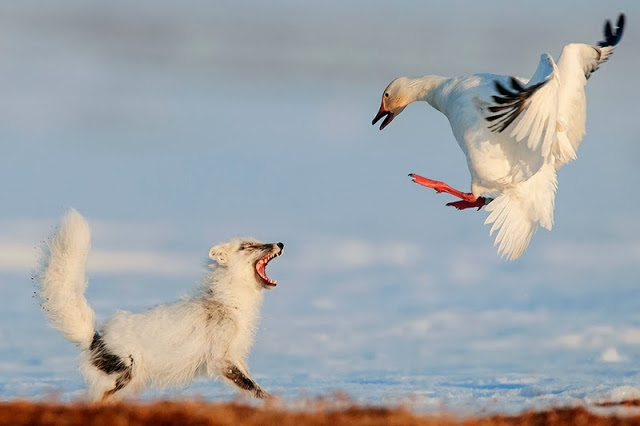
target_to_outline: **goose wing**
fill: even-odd
[[[625,14],[620,14],[617,21],[615,31],[612,29],[611,21],[607,20],[604,27],[604,40],[600,41],[597,48],[592,46],[591,47],[596,51],[583,57],[585,78],[589,78],[591,74],[598,69],[601,64],[605,62],[610,58],[621,39],[623,34],[625,23]]]
[[[497,94],[492,96],[494,104],[488,107],[489,112],[494,113],[485,118],[489,123],[489,129],[494,132],[503,132],[509,128],[509,135],[519,142],[525,141],[528,148],[533,151],[539,151],[542,156],[546,158],[549,153],[555,130],[558,110],[558,98],[560,83],[558,68],[549,54],[543,54],[536,70],[528,83],[523,84],[513,77],[509,78],[510,87],[505,86],[501,82],[496,80],[494,84]]]
[[[625,16],[620,14],[614,31],[611,22],[607,20],[604,27],[604,39],[596,45],[574,43],[565,46],[558,61],[558,68],[560,73],[561,87],[558,102],[558,113],[557,140],[553,148],[557,168],[576,158],[576,152],[586,132],[586,96],[584,88],[590,76],[605,62],[610,58],[622,37],[625,23]]]
[[[585,133],[586,105],[584,86],[590,75],[609,59],[622,37],[625,23],[625,15],[621,13],[614,29],[609,19],[604,24],[604,39],[595,46],[587,44],[573,43],[564,47],[557,65],[548,54],[543,54],[536,70],[530,80],[525,85],[511,76],[510,85],[505,85],[499,81],[494,81],[496,94],[492,96],[493,104],[487,108],[491,114],[486,116],[490,131],[501,133],[507,131],[510,136],[519,142],[525,141],[529,150],[538,151],[546,159],[552,152],[555,156],[557,162],[561,165],[575,158],[577,148]]]

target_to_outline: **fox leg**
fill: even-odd
[[[111,389],[103,393],[101,400],[105,401],[109,399],[117,392],[125,387],[131,381],[132,377],[132,368],[128,368],[128,369],[118,375],[116,379],[114,388]]]
[[[121,357],[113,353],[107,346],[103,336],[99,333],[95,331],[89,350],[84,353],[81,368],[82,373],[90,388],[90,392],[94,401],[111,401],[120,397],[123,389],[130,390],[130,383],[134,377],[133,372],[135,363],[132,355],[125,357]]]
[[[253,397],[262,399],[271,397],[271,395],[262,389],[253,379],[234,363],[228,362],[222,367],[222,376],[235,386],[244,391],[252,395]]]

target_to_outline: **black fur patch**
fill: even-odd
[[[91,361],[93,365],[107,374],[120,373],[126,370],[130,369],[130,367],[124,363],[122,359],[116,355],[108,351],[101,336],[96,332],[94,335],[90,348],[91,352]]]
[[[114,388],[104,393],[102,397],[103,400],[109,397],[126,386],[130,382],[132,378],[132,370],[134,362],[132,357],[129,356],[131,363],[129,367],[117,377]]]
[[[225,377],[232,381],[237,386],[242,389],[255,392],[259,388],[256,383],[244,374],[239,368],[234,365],[226,367],[224,373]]]
[[[130,364],[128,365],[118,356],[112,353],[107,349],[104,341],[97,331],[94,335],[90,348],[91,352],[91,361],[93,365],[104,372],[109,375],[113,374],[117,374],[114,388],[104,393],[102,397],[103,400],[109,397],[126,386],[131,381],[134,362],[133,357],[129,355]]]
[[[243,243],[239,248],[239,250],[254,250],[258,249],[259,250],[272,250],[273,246],[273,244],[267,244],[255,243],[249,242],[251,243]]]

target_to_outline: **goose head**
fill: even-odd
[[[384,118],[380,126],[380,130],[384,129],[394,118],[402,112],[407,105],[415,100],[415,96],[413,95],[409,85],[409,79],[405,77],[401,77],[392,81],[383,92],[381,99],[381,104],[377,114],[372,121],[372,125],[375,125],[380,119]]]

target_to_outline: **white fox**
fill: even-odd
[[[45,249],[38,278],[42,306],[52,326],[82,349],[80,370],[88,385],[91,399],[95,401],[115,399],[138,391],[147,386],[177,386],[190,384],[195,377],[206,374],[214,378],[221,378],[257,399],[270,396],[250,376],[245,359],[251,347],[259,318],[259,311],[263,297],[262,289],[273,289],[277,283],[266,276],[265,267],[273,258],[282,254],[284,247],[283,243],[263,244],[253,239],[237,239],[212,247],[209,252],[211,270],[204,277],[198,290],[194,295],[170,304],[164,304],[140,313],[118,312],[98,329],[95,324],[94,313],[84,296],[86,285],[85,265],[90,246],[90,229],[85,219],[75,210],[71,209]]]

